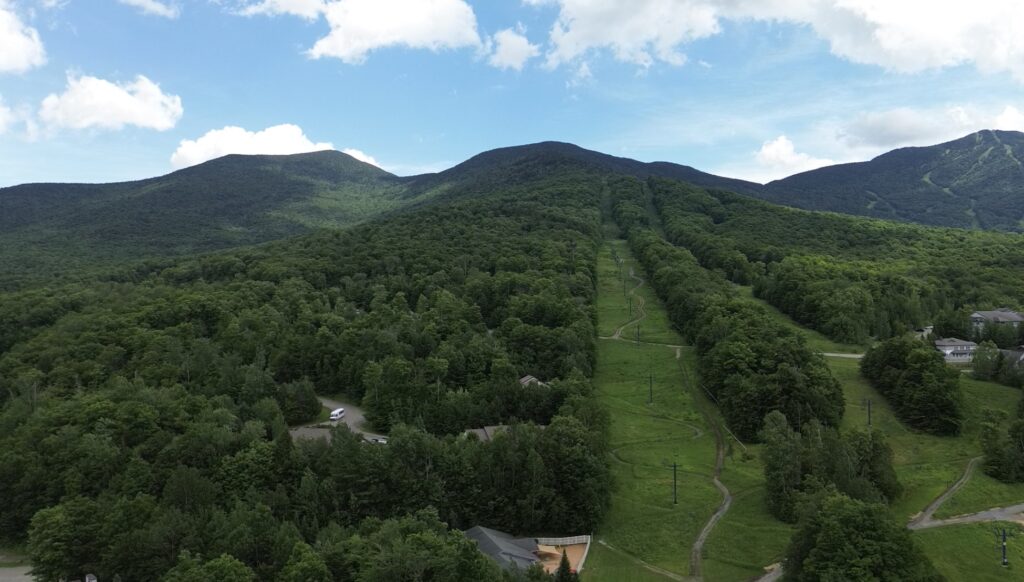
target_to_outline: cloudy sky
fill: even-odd
[[[761,182],[834,162],[865,160],[897,146],[934,144],[985,128],[1024,130],[1024,4],[1018,0],[497,0],[0,0],[0,186],[33,181],[114,181],[159,175],[229,153],[290,153],[329,148],[343,150],[402,175],[441,170],[489,148],[556,139],[645,161],[666,160]]]

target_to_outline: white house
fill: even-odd
[[[937,350],[943,353],[946,362],[951,363],[970,363],[973,359],[974,353],[978,346],[976,343],[955,338],[938,339],[934,342]]]

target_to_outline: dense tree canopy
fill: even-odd
[[[860,371],[892,405],[900,419],[913,428],[938,435],[950,435],[959,433],[964,418],[959,371],[946,366],[942,355],[926,343],[906,336],[891,339],[868,350],[861,362]]]
[[[669,244],[645,224],[643,186],[635,180],[616,183],[614,212],[619,224],[628,232],[632,247],[651,277],[655,288],[665,301],[673,322],[697,347],[701,380],[709,394],[718,404],[731,430],[742,439],[756,440],[766,414],[773,410],[783,411],[794,427],[816,418],[826,425],[837,425],[841,418],[844,406],[840,386],[832,376],[823,358],[808,349],[803,337],[769,317],[762,307],[739,298],[723,275],[703,268],[691,252]]]
[[[39,576],[75,578],[87,573],[133,580],[191,580],[215,575],[227,579],[292,580],[498,579],[502,576],[457,530],[480,524],[520,533],[579,534],[593,531],[608,505],[607,416],[592,397],[591,376],[594,360],[594,267],[599,230],[600,176],[568,166],[513,183],[486,186],[485,194],[411,211],[342,232],[328,232],[269,245],[170,263],[148,263],[97,279],[0,295],[0,511],[0,539],[25,540]],[[329,442],[291,440],[288,427],[315,418],[322,410],[316,394],[339,395],[362,403],[374,428],[390,433],[387,446],[370,445],[341,427]],[[462,435],[466,428],[510,424],[511,430],[486,443]],[[543,382],[523,385],[517,379],[529,373]]]

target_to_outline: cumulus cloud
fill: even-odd
[[[346,148],[341,150],[344,153],[362,162],[376,166],[381,169],[382,165],[373,157],[360,150],[352,148]]]
[[[588,0],[527,0],[528,5],[551,4],[559,6],[559,15],[550,33],[551,47],[547,62],[552,67],[573,61],[596,49],[609,49],[617,59],[647,67],[658,61],[676,65],[684,64],[685,56],[679,49],[688,42],[720,33],[722,20],[752,20],[787,23],[810,27],[818,36],[828,42],[833,54],[858,63],[876,65],[902,73],[967,64],[989,72],[1009,71],[1024,82],[1024,12],[1018,0],[903,0],[898,2],[890,0],[610,0],[602,3]]]
[[[1011,104],[998,109],[986,109],[973,106],[956,106],[939,109],[896,108],[888,110],[862,113],[850,121],[839,126],[835,133],[837,138],[848,147],[875,150],[879,153],[898,147],[931,145],[952,140],[973,132],[985,129],[1024,131],[1024,114]]]
[[[786,135],[781,135],[773,140],[765,142],[755,156],[757,162],[761,169],[763,178],[774,179],[835,164],[833,160],[825,158],[817,158],[805,153],[797,152],[794,144]]]
[[[122,4],[138,8],[144,13],[150,15],[158,16],[170,19],[174,19],[180,17],[180,7],[169,3],[156,0],[117,0]]]
[[[317,42],[309,52],[313,58],[334,57],[350,64],[361,64],[372,51],[382,48],[399,46],[436,51],[468,47],[479,47],[481,43],[474,11],[464,0],[336,0],[327,4],[324,14],[331,29],[328,35]]]
[[[315,20],[323,13],[326,7],[326,0],[261,0],[254,2],[245,2],[238,11],[243,15],[249,16],[262,15],[288,15],[297,16],[309,20]]]
[[[21,73],[42,65],[46,63],[46,55],[44,47],[37,30],[25,24],[15,12],[11,3],[7,0],[0,0],[0,73]]]
[[[181,99],[178,95],[165,94],[158,85],[146,77],[139,74],[131,83],[115,83],[94,77],[68,74],[66,90],[61,94],[51,94],[43,100],[39,113],[39,119],[51,128],[120,130],[126,126],[131,126],[162,131],[172,129],[184,114]]]
[[[517,29],[504,29],[493,36],[494,50],[489,59],[489,63],[494,67],[504,69],[522,70],[527,61],[540,55],[540,47],[530,43],[521,26]]]
[[[291,124],[282,124],[259,131],[252,132],[236,126],[228,126],[221,129],[212,130],[195,140],[182,140],[170,160],[174,168],[178,169],[187,167],[230,154],[248,154],[284,155],[334,149],[331,143],[315,143],[306,136],[301,127]]]

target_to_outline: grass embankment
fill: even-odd
[[[24,567],[30,565],[26,552],[25,547],[6,547],[0,546],[0,569],[11,569]],[[0,571],[0,580],[4,580],[4,573]]]
[[[1002,410],[1012,415],[1021,397],[1021,391],[994,383],[975,380],[966,375],[961,376],[966,417],[963,433],[955,437],[938,437],[911,431],[896,418],[890,405],[859,373],[859,361],[829,357],[830,369],[843,386],[846,406],[842,429],[864,429],[867,422],[867,399],[872,400],[872,424],[885,434],[894,452],[894,466],[906,492],[891,506],[898,519],[908,519],[921,511],[961,476],[970,459],[981,455],[979,439],[980,427],[986,408]],[[1007,580],[1008,573],[999,564],[992,531],[996,524],[976,524],[915,531],[914,538],[949,580]],[[979,467],[965,486],[939,508],[934,517],[938,519],[1024,502],[1024,484],[1005,484],[986,476]],[[838,344],[816,332],[804,328],[777,310],[763,302],[774,316],[804,333],[813,349],[830,353],[851,353],[864,347]],[[1011,565],[1015,558],[1011,551]]]
[[[765,307],[772,318],[796,330],[806,338],[808,347],[814,351],[825,353],[859,354],[865,352],[868,347],[860,345],[839,343],[834,341],[817,331],[804,327],[769,303],[754,296],[752,287],[746,286],[737,286],[740,295],[760,304]]]
[[[949,580],[969,580],[973,582],[1001,582],[1024,579],[1024,544],[1022,538],[1024,531],[1018,523],[994,523],[966,524],[918,531],[913,534],[917,542],[939,571]],[[997,543],[995,531],[1004,528],[1013,536],[1007,541],[1009,567],[1001,566],[1001,541]]]
[[[641,323],[641,345],[628,341],[599,340],[598,364],[594,379],[599,397],[612,414],[612,469],[616,484],[611,509],[597,537],[615,549],[595,544],[583,574],[586,581],[669,579],[644,567],[644,563],[684,577],[690,570],[690,547],[721,502],[721,496],[712,483],[716,450],[714,435],[701,412],[707,401],[693,398],[695,356],[691,348],[675,349],[655,344],[682,345],[682,340],[669,324],[667,313],[648,284],[637,288],[637,280],[628,279],[631,267],[637,277],[645,277],[623,240],[604,246],[599,258],[599,288],[597,304],[600,336],[609,337],[626,322],[637,318],[638,297],[644,298],[646,317]],[[739,446],[730,446],[721,480],[738,496],[731,509],[713,531],[704,550],[704,579],[714,581],[743,580],[761,572],[762,566],[778,558],[789,537],[790,529],[768,516],[760,491],[763,483],[756,450],[746,457]],[[678,505],[671,504],[672,462],[678,463]],[[627,276],[627,293],[633,289],[633,313],[623,292],[620,272]],[[635,338],[632,324],[621,334],[624,339]],[[653,375],[653,403],[648,405],[650,376]],[[622,260],[621,271],[612,258],[612,247]]]
[[[683,374],[673,348],[629,341],[598,340],[598,363],[594,379],[598,397],[612,414],[612,471],[615,482],[611,508],[597,537],[615,549],[595,543],[583,574],[587,581],[668,579],[644,567],[643,563],[680,575],[688,574],[690,546],[721,500],[710,480],[715,461],[715,441],[685,387]],[[641,341],[679,345],[683,341],[669,326],[664,310],[647,284],[633,292],[633,314],[623,293],[619,267],[612,258],[611,245],[605,245],[599,256],[598,316],[600,336],[612,336],[617,328],[636,317],[640,296],[645,300],[647,317],[641,323]],[[632,259],[625,242],[615,241],[614,246],[622,261],[621,271],[628,276],[631,267],[639,278],[644,275]],[[678,463],[678,504],[672,501],[672,462]],[[639,283],[627,278],[627,293]],[[622,337],[634,338],[629,327]],[[653,392],[653,404],[647,403]]]
[[[908,518],[922,510],[961,476],[970,459],[981,455],[979,440],[980,426],[985,408],[1014,411],[1021,396],[1020,390],[988,382],[981,382],[966,377],[962,378],[966,419],[963,432],[955,437],[939,437],[911,431],[897,419],[888,403],[859,375],[859,362],[829,359],[834,376],[843,384],[846,401],[846,412],[843,422],[843,429],[864,428],[867,419],[866,400],[872,400],[872,420],[874,427],[885,433],[894,452],[894,465],[906,492],[892,507],[897,516]],[[988,509],[1005,501],[1015,503],[1024,502],[1024,487],[999,484],[976,471],[970,482],[937,511],[936,518]],[[994,494],[994,498],[985,498],[986,492]],[[979,487],[974,480],[987,485]]]

